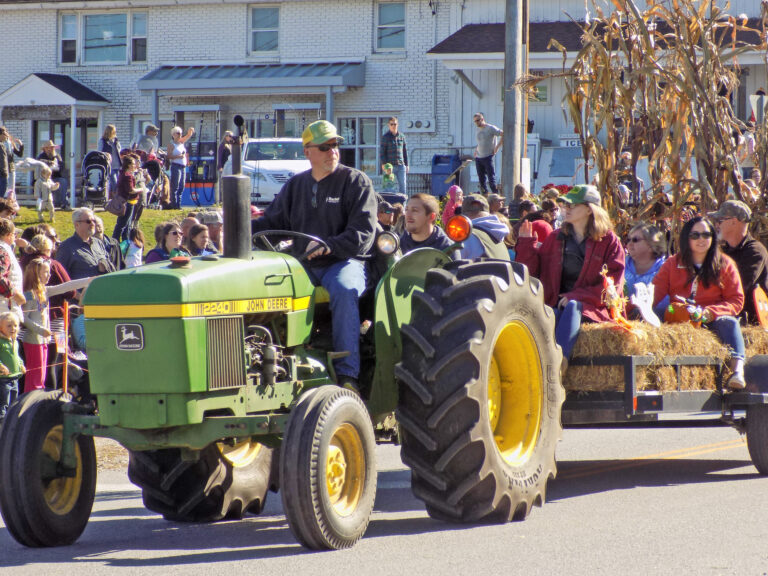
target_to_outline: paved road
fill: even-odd
[[[287,528],[278,497],[272,495],[263,516],[212,525],[187,525],[166,522],[142,508],[140,494],[120,472],[101,473],[95,508],[87,530],[74,547],[34,550],[18,546],[0,524],[0,565],[13,567],[0,572],[25,575],[138,574],[190,575],[195,574],[345,575],[366,576],[409,574],[590,575],[600,574],[761,575],[768,573],[765,510],[768,480],[757,475],[742,439],[731,428],[676,428],[668,429],[622,429],[566,430],[558,451],[560,475],[550,486],[547,505],[534,511],[526,522],[491,526],[459,527],[431,520],[409,490],[409,474],[400,461],[397,447],[379,446],[379,488],[374,517],[365,538],[353,550],[312,554],[296,544]]]

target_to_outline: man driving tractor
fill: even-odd
[[[252,232],[267,230],[287,230],[315,236],[324,243],[297,238],[295,245],[313,282],[322,286],[329,292],[332,321],[333,343],[336,352],[348,351],[349,355],[334,361],[338,385],[357,390],[360,367],[359,340],[360,319],[358,301],[366,286],[364,263],[362,259],[369,251],[374,240],[377,217],[377,203],[372,183],[364,172],[339,164],[339,145],[343,140],[332,123],[321,119],[309,125],[302,134],[304,153],[311,165],[311,169],[296,175],[289,180],[261,218],[252,221]]]

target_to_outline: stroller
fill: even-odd
[[[82,196],[79,203],[83,206],[103,206],[106,202],[109,196],[109,179],[111,160],[109,154],[97,151],[90,151],[85,156],[82,162]]]
[[[166,153],[161,148],[156,155],[147,155],[141,151],[139,154],[142,159],[142,168],[146,170],[152,182],[147,200],[147,207],[151,209],[162,209],[163,205],[169,203],[169,179],[163,168]]]

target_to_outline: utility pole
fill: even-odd
[[[504,111],[503,118],[504,144],[502,158],[502,174],[505,196],[511,198],[513,187],[521,180],[521,159],[523,155],[525,132],[523,128],[524,105],[520,88],[514,85],[524,74],[524,56],[527,51],[526,36],[523,32],[524,28],[524,21],[527,17],[526,4],[528,0],[506,0],[505,25]]]

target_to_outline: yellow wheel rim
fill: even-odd
[[[497,449],[506,462],[513,466],[518,466],[529,459],[537,442],[542,418],[543,402],[543,379],[538,349],[530,331],[522,322],[516,321],[506,325],[497,338],[490,363],[487,381],[487,401],[489,421]]]
[[[254,461],[265,446],[249,439],[231,445],[224,443],[217,443],[217,447],[224,458],[235,468],[245,467]]]
[[[82,474],[83,468],[82,457],[79,445],[75,442],[76,472],[74,477],[67,477],[57,476],[50,478],[42,477],[44,499],[50,510],[57,515],[65,515],[72,511],[80,495],[82,487]],[[49,458],[55,465],[60,460],[63,436],[63,425],[57,425],[50,430],[44,440],[42,448],[43,458]]]
[[[336,429],[329,444],[326,460],[326,486],[330,503],[339,516],[349,516],[357,509],[364,490],[366,469],[365,462],[365,455],[362,441],[358,432],[352,424],[344,423]]]

